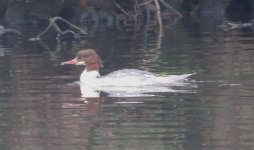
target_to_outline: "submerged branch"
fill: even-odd
[[[64,19],[60,17],[54,17],[49,19],[49,24],[46,28],[46,29],[41,32],[35,39],[35,40],[39,40],[41,36],[42,36],[48,32],[51,28],[55,29],[57,32],[58,33],[61,35],[65,35],[66,33],[70,33],[69,31],[71,30],[68,30],[68,32],[62,31],[59,26],[56,22],[58,20],[62,21],[68,25],[72,28],[79,31],[81,33],[87,33],[84,30],[75,25]],[[74,30],[73,32],[70,32],[72,33],[76,36],[78,36],[76,32],[75,34]],[[29,40],[34,40],[34,38],[33,38]]]
[[[157,18],[159,26],[159,35],[162,36],[163,30],[162,20],[161,15],[161,11],[160,6],[158,0],[154,0],[157,10],[156,12],[157,16]]]
[[[12,33],[16,34],[20,36],[22,35],[18,30],[14,29],[7,29],[0,25],[0,36],[1,36],[5,34]]]
[[[84,30],[77,26],[64,19],[60,17],[58,17],[58,19],[64,22],[72,28],[78,30],[80,32],[84,32]]]
[[[118,3],[113,0],[113,2],[117,8],[121,10],[125,15],[130,16],[130,14],[121,7]]]
[[[237,29],[249,28],[253,27],[254,23],[254,22],[252,22],[242,23],[238,22],[225,21],[220,25],[218,26],[224,29],[224,31],[227,31]]]
[[[139,7],[143,5],[145,5],[154,1],[155,0],[150,0],[139,4]]]
[[[179,18],[182,18],[183,15],[172,7],[171,5],[167,3],[163,0],[159,0],[163,5],[171,10],[176,14],[177,14]]]

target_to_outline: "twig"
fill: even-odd
[[[150,0],[139,4],[139,7],[143,5],[145,5],[154,1],[155,0]]]
[[[41,36],[42,36],[48,32],[52,27],[61,35],[63,35],[67,33],[63,31],[62,31],[56,22],[57,20],[61,20],[62,21],[68,25],[72,28],[76,30],[77,30],[82,33],[86,33],[86,32],[77,26],[64,19],[60,17],[54,17],[49,19],[49,24],[46,28],[46,29],[41,32],[36,38],[31,38],[31,40],[39,40]],[[74,31],[73,33],[76,35],[76,34]]]
[[[237,29],[247,28],[248,27],[252,27],[253,25],[253,23],[251,22],[243,23],[239,22],[241,23],[237,22],[225,21],[218,27],[222,27],[224,30],[225,31]]]
[[[64,19],[60,17],[58,17],[56,18],[64,22],[70,26],[71,27],[79,31],[80,32],[84,32],[84,30],[77,26]]]
[[[1,35],[9,33],[14,33],[20,36],[21,35],[22,35],[20,32],[14,29],[6,29],[1,33],[0,34]]]
[[[162,23],[161,14],[160,6],[158,0],[154,0],[157,10],[156,12],[157,16],[157,18],[159,26],[159,31],[160,31],[159,35],[162,36],[163,31],[163,27]]]
[[[169,4],[167,3],[163,0],[159,0],[164,6],[170,9],[176,14],[177,14],[179,18],[182,18],[183,15],[176,10]]]
[[[49,24],[46,29],[39,34],[36,38],[39,38],[43,35],[49,31],[49,30],[53,25],[55,21],[54,22],[54,18],[50,18],[49,20]]]
[[[0,36],[1,36],[8,33],[14,33],[20,36],[21,35],[22,35],[18,30],[12,29],[7,29],[0,25]]]
[[[113,0],[113,2],[116,6],[118,8],[126,15],[129,16],[131,15],[126,11],[117,3]]]

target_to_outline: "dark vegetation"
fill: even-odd
[[[135,31],[141,29],[144,24],[149,24],[150,27],[157,29],[161,34],[165,24],[168,26],[173,25],[182,19],[199,21],[198,17],[206,12],[215,13],[221,12],[221,7],[227,19],[223,24],[224,28],[232,29],[253,26],[253,0],[221,0],[220,2],[212,0],[0,0],[0,23],[6,27],[2,29],[15,25],[30,24],[43,24],[48,25],[50,18],[60,17],[74,24],[82,24],[86,26],[95,27],[95,28],[100,26],[109,27],[119,30],[131,25]],[[56,21],[57,25],[51,25],[56,29],[62,33],[70,26],[62,21]],[[62,28],[58,30],[58,24]],[[211,9],[208,11],[205,9]]]
[[[83,16],[83,21],[88,23],[92,23],[104,20],[104,22],[110,20],[110,16],[115,21],[131,19],[136,19],[140,20],[149,19],[155,17],[157,12],[160,11],[161,16],[164,18],[169,18],[174,19],[178,17],[185,16],[192,16],[200,14],[203,6],[204,8],[204,3],[211,3],[206,5],[213,5],[214,2],[210,0],[206,0],[206,2],[203,0],[0,0],[0,19],[5,23],[15,24],[30,23],[37,23],[43,21],[47,21],[49,18],[57,16],[63,17],[65,19],[71,21],[80,21]],[[224,0],[225,2],[224,11],[229,20],[236,21],[248,21],[252,20],[253,16],[253,4],[252,0]],[[219,8],[222,6],[212,6]],[[217,13],[215,8],[213,13]],[[157,1],[159,5],[156,4]]]
[[[232,21],[237,22],[237,21],[248,22],[253,19],[253,1],[251,0],[231,0],[231,1],[226,9],[226,13],[227,17],[231,19]]]

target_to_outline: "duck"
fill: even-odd
[[[93,85],[97,78],[98,79],[100,76],[99,69],[103,67],[102,61],[100,57],[96,52],[95,50],[91,49],[86,49],[78,51],[75,58],[71,60],[67,61],[61,63],[61,65],[84,65],[85,67],[84,71],[81,73],[80,78],[80,82],[83,83],[90,85]]]
[[[67,61],[62,62],[61,65],[79,65],[86,66],[80,76],[80,81],[81,89],[82,93],[93,93],[89,95],[99,96],[98,91],[105,91],[108,93],[115,93],[112,95],[118,95],[123,92],[126,93],[135,93],[135,96],[137,93],[158,92],[162,92],[175,91],[168,87],[171,86],[182,85],[184,80],[196,73],[177,75],[160,75],[146,71],[135,69],[124,69],[118,70],[103,76],[101,76],[99,71],[103,66],[104,68],[101,58],[98,54],[94,49],[89,48],[87,49],[83,49],[77,52],[76,56],[72,59]]]

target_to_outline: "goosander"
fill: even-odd
[[[83,83],[90,84],[88,83],[93,83],[93,80],[94,82],[96,78],[100,77],[99,69],[102,67],[103,67],[102,62],[100,56],[94,51],[96,50],[90,49],[84,49],[86,50],[81,50],[77,53],[75,58],[69,61],[63,62],[60,64],[63,65],[69,64],[76,65],[84,65],[86,66],[85,70],[81,73],[80,77],[80,81]]]
[[[84,70],[81,74],[80,77],[81,93],[85,91],[94,97],[98,96],[98,90],[106,91],[107,92],[118,91],[118,94],[122,92],[138,92],[142,93],[149,92],[166,92],[171,91],[172,93],[172,88],[165,88],[165,86],[174,86],[180,83],[187,78],[193,74],[172,75],[166,76],[159,75],[145,71],[134,69],[124,69],[112,72],[104,76],[100,76],[99,69],[103,67],[103,65],[100,57],[95,50],[91,49],[85,49],[79,51],[74,59],[67,61],[61,63],[61,65],[84,65],[86,66]]]

